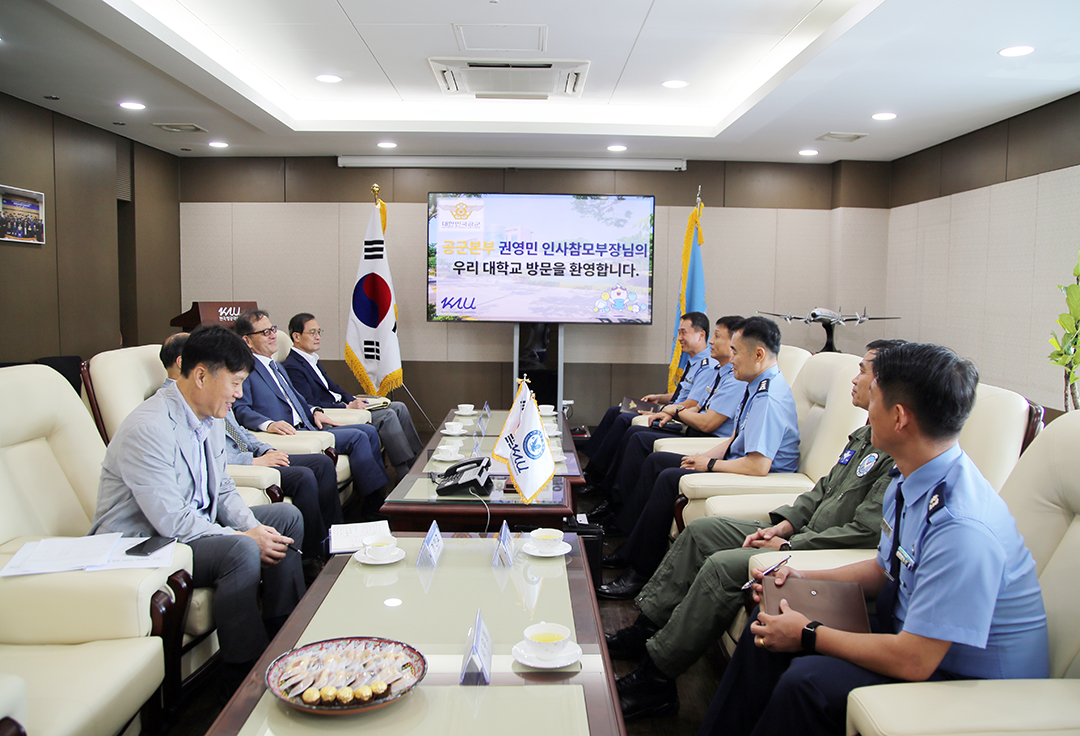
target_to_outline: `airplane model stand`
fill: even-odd
[[[837,324],[843,325],[852,320],[857,325],[867,321],[880,320],[901,319],[901,317],[869,317],[865,306],[863,313],[844,314],[841,309],[834,311],[826,308],[818,307],[803,316],[793,315],[790,311],[786,314],[773,313],[760,311],[756,313],[783,318],[789,324],[794,320],[799,320],[806,324],[821,323],[826,333],[826,343],[819,352],[840,352],[836,347],[834,341],[834,329]]]

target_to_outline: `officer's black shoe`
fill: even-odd
[[[640,626],[632,625],[611,634],[605,634],[605,640],[609,655],[612,659],[625,660],[639,660],[646,655],[646,642],[653,634]]]
[[[605,500],[586,513],[591,522],[595,523],[599,520],[612,514],[613,510],[609,501]]]
[[[629,563],[618,555],[618,552],[610,554],[605,554],[602,559],[602,567],[605,569],[622,569],[628,567]]]
[[[583,497],[591,496],[597,494],[602,490],[599,484],[589,482],[576,490],[577,495]]]
[[[597,589],[598,598],[613,600],[628,600],[634,598],[648,581],[649,577],[639,573],[631,566],[620,576],[611,582],[601,585]]]
[[[605,537],[627,537],[626,533],[620,528],[616,520],[613,516],[602,522],[602,527]]]
[[[640,666],[627,675],[615,681],[625,722],[644,717],[672,716],[678,713],[679,701],[676,681],[663,674],[646,654]]]

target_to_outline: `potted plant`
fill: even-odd
[[[1060,314],[1056,322],[1062,330],[1061,338],[1052,330],[1049,342],[1054,349],[1048,357],[1052,365],[1061,366],[1064,370],[1064,411],[1080,409],[1080,402],[1077,391],[1078,348],[1080,348],[1080,256],[1073,270],[1074,283],[1065,286],[1059,285],[1059,290],[1064,294],[1068,311]]]

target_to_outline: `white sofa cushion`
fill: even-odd
[[[0,644],[0,662],[3,669],[24,679],[28,688],[27,720],[23,722],[28,734],[46,736],[114,736],[156,690],[164,677],[164,657],[160,639],[152,637],[89,642],[76,645],[18,645]]]
[[[24,679],[16,675],[0,671],[0,719],[10,717],[24,727],[27,720],[27,687]]]

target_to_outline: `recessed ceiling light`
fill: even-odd
[[[814,156],[818,155],[818,151],[814,149],[805,149],[799,151],[799,155],[804,156]]]
[[[211,147],[220,148],[226,148],[230,145],[226,142],[220,141],[212,141],[207,144]]]
[[[674,89],[679,89],[687,87],[689,84],[688,82],[680,80],[669,80],[662,83],[665,88]]]
[[[382,141],[377,144],[379,148],[389,149],[396,148],[398,144],[394,142],[390,141]]]
[[[131,110],[142,110],[146,107],[143,103],[134,102],[128,101],[130,102],[123,102],[119,103],[120,107]]]
[[[1034,52],[1036,48],[1029,46],[1015,46],[1002,49],[997,53],[1004,57],[1015,57],[1028,55]]]
[[[894,120],[897,116],[897,114],[889,112],[885,112],[872,115],[872,119],[880,121],[885,121]]]
[[[624,145],[610,145],[606,149],[612,152],[622,152],[627,150],[627,147]]]
[[[340,76],[328,74],[324,74],[316,76],[316,80],[320,82],[327,83],[337,83],[342,81],[342,78]]]

